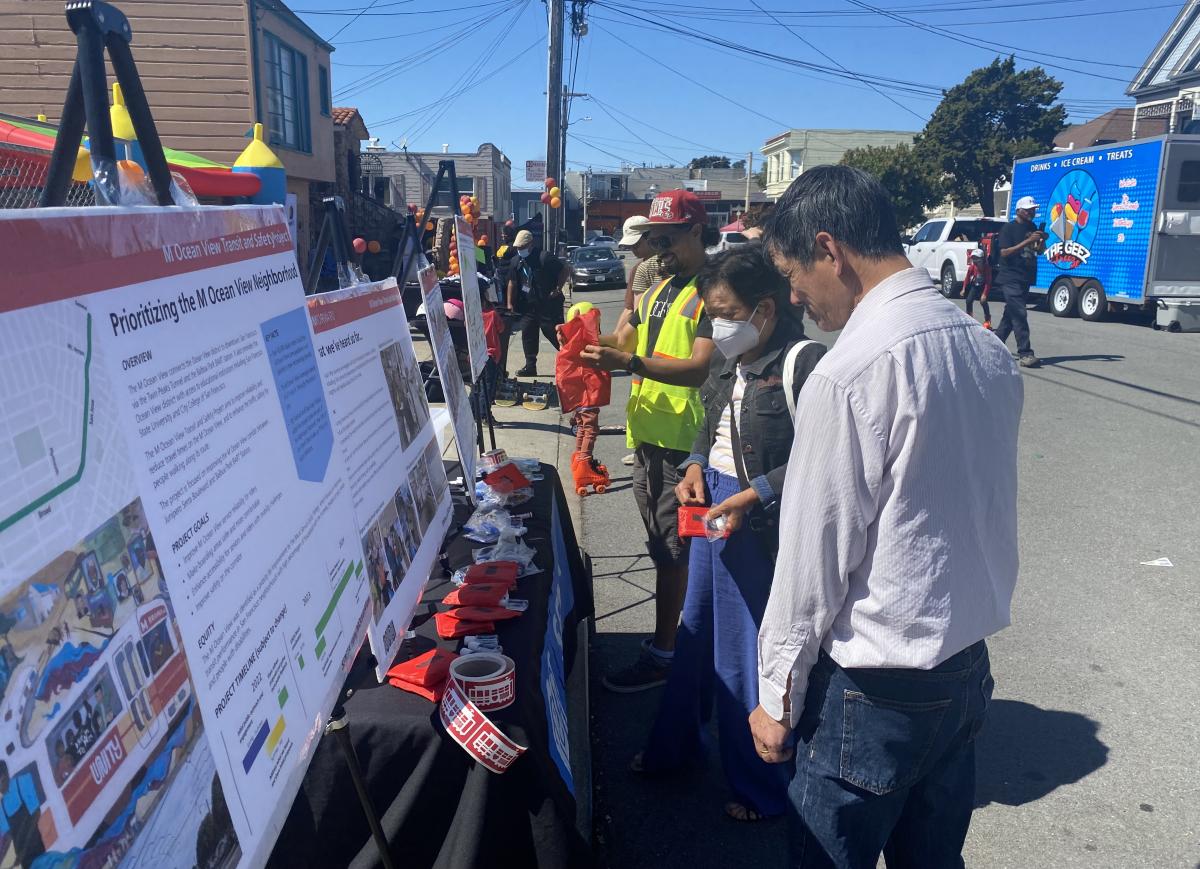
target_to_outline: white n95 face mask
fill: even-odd
[[[751,323],[758,310],[757,304],[749,319],[745,321],[712,318],[713,340],[717,348],[726,359],[734,359],[754,348],[758,343],[762,330]]]

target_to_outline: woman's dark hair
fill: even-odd
[[[787,280],[775,269],[761,244],[750,244],[721,252],[708,258],[696,277],[697,290],[703,298],[715,286],[726,285],[743,305],[752,308],[764,299],[773,298],[780,310],[787,302],[790,290]]]
[[[859,169],[840,165],[822,165],[804,172],[786,189],[764,227],[764,245],[770,250],[796,261],[802,266],[808,266],[816,259],[815,238],[818,233],[825,232],[860,255],[872,259],[905,254],[888,192],[876,178]]]

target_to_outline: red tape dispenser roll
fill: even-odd
[[[507,656],[484,652],[458,658],[451,663],[449,681],[439,707],[439,717],[448,734],[472,757],[492,772],[503,773],[527,750],[504,734],[485,714],[485,710],[503,709],[515,701],[515,664]]]

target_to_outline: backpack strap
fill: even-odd
[[[794,421],[796,410],[796,397],[794,386],[796,365],[800,354],[806,346],[816,343],[813,339],[806,339],[795,344],[789,349],[784,359],[782,375],[785,397],[790,416]]]

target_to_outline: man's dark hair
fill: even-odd
[[[815,238],[822,230],[863,257],[875,259],[904,254],[899,231],[888,192],[876,178],[859,169],[840,165],[822,165],[806,171],[793,181],[776,205],[764,228],[764,244],[771,251],[808,266],[816,259]]]
[[[696,277],[696,287],[702,297],[718,285],[725,285],[746,307],[753,308],[763,299],[774,299],[779,307],[783,306],[790,292],[787,281],[775,268],[761,245],[754,244],[730,249],[710,256]]]

